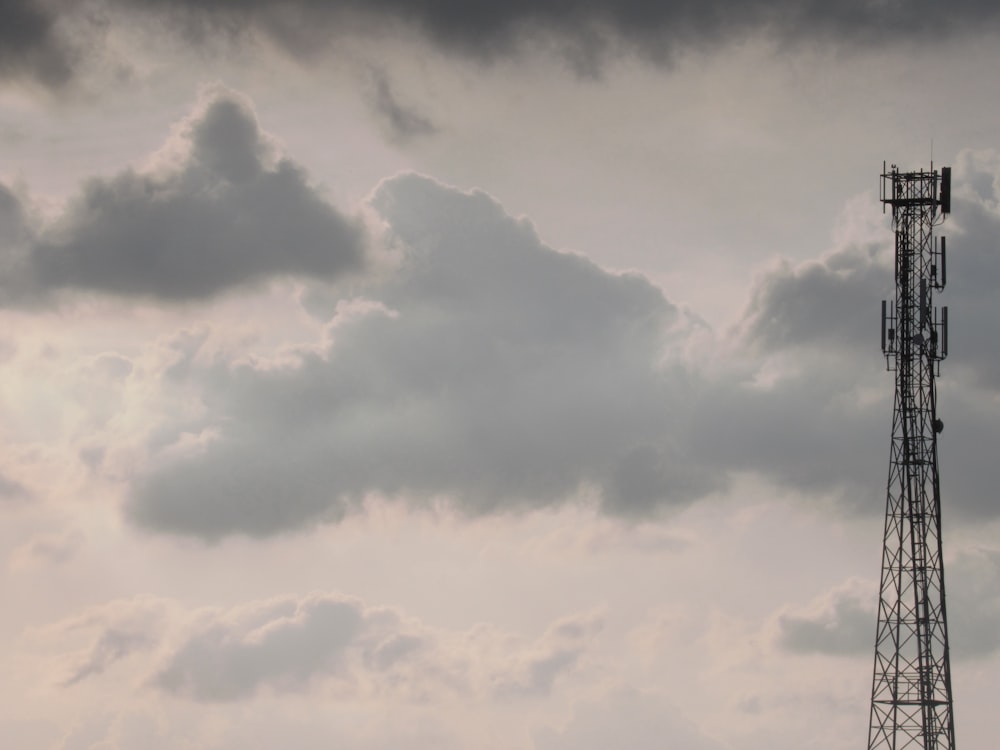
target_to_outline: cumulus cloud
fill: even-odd
[[[205,614],[188,627],[179,646],[172,648],[150,682],[158,689],[199,701],[216,702],[247,698],[264,688],[280,692],[303,691],[319,680],[332,681],[349,696],[390,689],[412,699],[422,700],[439,691],[499,697],[549,694],[557,677],[574,669],[600,630],[600,620],[586,614],[556,623],[534,643],[491,628],[478,627],[464,633],[435,630],[392,609],[369,606],[357,599],[325,594],[316,594],[297,599],[288,597]]]
[[[844,656],[870,655],[874,648],[878,591],[875,582],[851,580],[833,588],[803,607],[787,609],[775,616],[775,642],[782,649],[793,653]],[[959,659],[984,658],[1000,650],[1000,552],[994,549],[979,548],[964,551],[946,563],[945,571],[950,643],[953,656]]]
[[[799,488],[840,485],[851,488],[851,476],[874,477],[888,458],[892,381],[881,369],[879,302],[894,295],[891,234],[883,238],[853,242],[820,260],[793,265],[787,262],[763,275],[755,284],[749,304],[736,333],[744,344],[785,367],[778,387],[746,390],[726,389],[715,402],[753,419],[764,428],[763,439],[731,445],[732,461],[770,468]],[[995,291],[1000,280],[994,259],[1000,220],[998,177],[1000,169],[996,153],[966,151],[959,155],[953,176],[954,187],[953,213],[937,233],[948,238],[948,286],[936,302],[950,309],[949,357],[942,365],[937,408],[947,428],[940,445],[946,512],[970,519],[996,515],[990,468],[995,459],[997,409],[993,395],[1000,386],[1000,358],[991,343],[1000,337],[1000,323],[994,313]],[[814,426],[797,419],[795,414],[809,414]],[[710,431],[704,441],[715,440],[719,431]],[[728,443],[724,437],[718,447],[725,452]]]
[[[259,127],[251,107],[241,96],[217,89],[207,95],[150,166],[140,170],[129,169],[113,177],[90,179],[60,218],[46,227],[30,229],[22,202],[10,191],[0,191],[0,212],[16,219],[5,232],[2,285],[7,304],[22,304],[45,299],[57,290],[82,290],[171,301],[203,299],[232,288],[286,275],[332,279],[357,269],[362,265],[363,233],[359,223],[333,208],[299,165],[279,155]]]
[[[558,678],[575,671],[601,631],[601,618],[590,613],[557,621],[535,640],[481,625],[464,632],[435,629],[391,608],[373,606],[357,599],[336,594],[316,593],[299,597],[287,596],[226,608],[186,611],[172,601],[146,597],[109,603],[77,617],[45,627],[36,637],[45,648],[58,652],[63,642],[84,637],[87,643],[62,659],[60,684],[65,688],[99,677],[120,662],[133,661],[132,673],[147,687],[196,702],[215,703],[245,700],[261,692],[304,693],[323,683],[345,696],[362,697],[391,691],[402,700],[423,701],[433,695],[444,694],[502,699],[550,694]]]
[[[144,528],[214,539],[235,533],[263,536],[345,517],[375,494],[424,504],[442,499],[471,515],[547,506],[582,496],[595,497],[607,513],[639,519],[720,491],[734,472],[752,472],[809,494],[837,494],[853,508],[878,513],[883,503],[872,477],[884,476],[892,391],[878,352],[878,300],[891,292],[889,234],[882,228],[815,261],[774,267],[757,279],[734,339],[745,357],[707,369],[687,357],[703,328],[640,275],[608,273],[584,258],[547,248],[527,221],[510,217],[489,195],[452,189],[415,174],[385,180],[369,202],[400,262],[377,277],[356,275],[350,299],[344,287],[325,288],[334,312],[325,341],[299,349],[276,364],[222,353],[203,356],[207,334],[188,333],[161,383],[200,394],[200,415],[151,430],[149,466],[135,473],[125,514]],[[259,127],[250,104],[237,94],[212,89],[148,165],[90,181],[57,222],[44,224],[21,193],[0,187],[0,289],[8,305],[47,304],[70,290],[175,302],[197,300],[283,276],[333,281],[362,267],[366,240],[359,223],[341,214]],[[996,155],[967,152],[956,167],[950,283],[962,297],[953,308],[952,366],[985,389],[1000,381],[1000,361],[989,346],[965,347],[965,329],[981,342],[1000,335],[990,309],[996,274],[987,259],[999,226]],[[939,403],[947,425],[953,413],[961,427],[943,438],[944,486],[962,515],[994,515],[988,473],[996,421],[991,402],[943,388]],[[108,378],[124,375],[129,362],[110,354],[93,363]]]
[[[741,337],[769,352],[805,346],[868,349],[873,337],[879,334],[872,311],[893,287],[891,246],[885,242],[845,247],[821,260],[793,265],[787,262],[762,277],[753,289],[753,295],[741,324]]]
[[[550,694],[557,678],[573,669],[585,655],[591,642],[600,631],[603,625],[602,618],[592,615],[569,618],[553,625],[534,647],[518,654],[513,654],[510,663],[495,672],[492,677],[493,689],[497,695],[524,697]]]
[[[205,355],[186,367],[182,378],[202,392],[208,418],[200,427],[184,426],[191,449],[168,448],[135,483],[125,513],[144,528],[214,539],[233,533],[266,535],[342,518],[361,507],[369,493],[427,503],[444,497],[460,512],[479,514],[553,505],[581,495],[595,496],[607,513],[640,519],[720,491],[734,472],[752,472],[813,496],[833,496],[850,512],[880,513],[890,433],[892,383],[878,349],[879,300],[892,290],[885,228],[881,241],[850,242],[819,261],[775,267],[756,281],[746,313],[733,335],[742,355],[713,369],[695,365],[686,357],[697,327],[641,275],[607,273],[583,258],[546,248],[527,222],[510,217],[483,192],[464,193],[412,174],[385,181],[370,200],[401,260],[394,270],[364,287],[364,299],[340,299],[325,344],[303,349],[280,365]],[[995,417],[975,397],[943,388],[939,404],[947,422],[954,413],[962,427],[941,440],[949,505],[965,516],[990,516],[989,446],[995,443]],[[955,216],[967,222],[965,200],[957,190]],[[978,283],[969,296],[987,300],[993,291]],[[950,280],[960,275],[961,256],[955,251]]]
[[[195,626],[182,644],[171,654],[153,679],[154,684],[165,691],[204,701],[227,701],[251,696],[262,684],[270,684],[279,689],[303,689],[318,675],[347,675],[350,667],[347,663],[347,649],[376,650],[380,645],[379,631],[388,624],[390,633],[399,627],[394,615],[379,612],[367,613],[359,602],[327,597],[313,597],[300,602],[284,600],[246,609],[227,617],[209,617]],[[407,652],[403,649],[397,658],[404,658]]]
[[[404,257],[396,272],[368,289],[369,303],[334,318],[327,347],[302,351],[293,364],[279,367],[240,362],[196,368],[189,375],[200,383],[212,420],[203,427],[217,436],[198,451],[159,465],[136,485],[126,510],[131,520],[153,529],[212,538],[235,532],[263,535],[344,516],[358,506],[369,492],[422,500],[447,496],[464,512],[481,513],[560,502],[588,485],[600,488],[603,505],[612,513],[647,515],[662,506],[687,502],[719,487],[723,480],[673,437],[684,430],[686,392],[667,376],[671,341],[683,338],[685,319],[644,277],[607,273],[582,257],[555,252],[542,244],[528,223],[510,217],[483,192],[464,193],[410,174],[384,182],[372,200]]]
[[[870,651],[874,647],[876,590],[867,582],[852,580],[832,590],[803,609],[782,614],[777,619],[777,642],[780,647],[793,653],[818,653],[836,655],[850,655]]]

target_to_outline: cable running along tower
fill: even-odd
[[[948,307],[936,308],[932,297],[946,283],[946,238],[935,239],[933,230],[950,211],[950,168],[902,172],[894,165],[881,175],[882,208],[891,207],[895,242],[895,301],[882,303],[882,346],[888,369],[896,374],[890,466],[889,470],[868,746],[869,750],[954,750],[955,744],[942,548],[937,439],[944,426],[937,416],[935,379],[948,349]]]

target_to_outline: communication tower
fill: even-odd
[[[934,238],[934,229],[951,210],[950,168],[902,172],[894,164],[880,176],[882,208],[891,207],[895,242],[895,301],[882,303],[882,346],[888,369],[896,374],[890,466],[889,470],[868,746],[869,750],[954,750],[955,742],[941,532],[941,519],[937,440],[944,426],[937,415],[935,378],[948,351],[948,309],[934,306],[933,295],[946,283],[946,242]]]

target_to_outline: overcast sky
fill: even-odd
[[[907,169],[952,165],[955,197],[948,222],[950,349],[939,386],[940,448],[957,735],[964,747],[992,747],[1000,670],[1000,520],[994,475],[1000,432],[1000,256],[1000,10],[993,3],[577,0],[451,1],[0,0],[0,591],[0,746],[60,750],[251,750],[332,748],[433,750],[849,750],[866,742],[893,385],[879,350],[879,301],[892,295],[892,236],[877,197],[883,160]]]

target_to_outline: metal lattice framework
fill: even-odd
[[[891,207],[895,242],[896,298],[892,304],[882,303],[882,345],[889,370],[895,373],[893,428],[887,496],[868,750],[953,750],[955,745],[942,546],[937,440],[943,426],[937,416],[935,378],[947,353],[947,307],[938,310],[932,303],[933,294],[945,285],[945,240],[935,241],[933,230],[950,210],[950,169],[900,172],[895,165],[882,173],[882,205]]]

